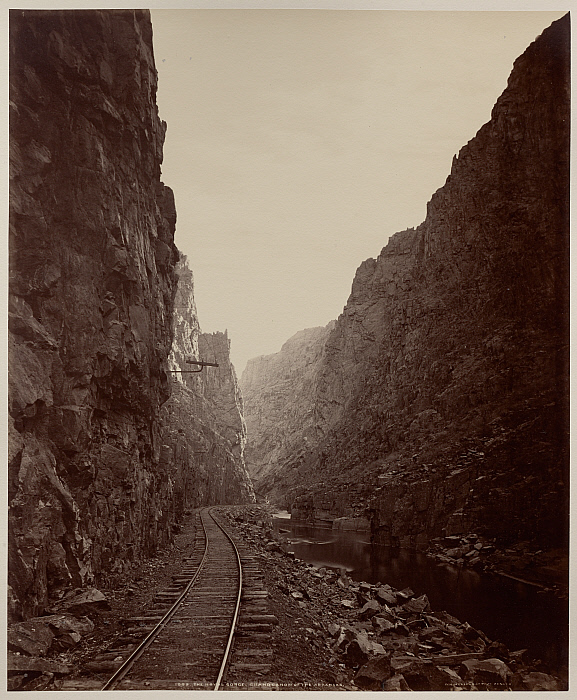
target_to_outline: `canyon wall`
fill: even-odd
[[[103,584],[130,568],[131,562],[167,543],[185,506],[207,499],[251,497],[238,455],[243,433],[239,416],[210,429],[213,451],[232,461],[213,486],[209,463],[201,486],[190,473],[186,444],[176,467],[171,457],[182,446],[162,417],[174,384],[167,364],[173,338],[173,312],[179,255],[173,241],[176,213],[172,191],[160,181],[165,125],[158,117],[151,23],[148,11],[14,11],[10,13],[10,169],[9,404],[8,496],[9,500],[9,615],[15,619],[39,614],[67,588]],[[205,393],[236,390],[226,372],[219,381],[206,380]],[[225,338],[216,352],[226,367]],[[221,485],[235,473],[240,483]],[[223,434],[225,443],[216,445],[214,436]],[[214,415],[219,411],[218,401],[212,401]]]
[[[289,386],[274,402],[288,415],[295,406],[292,424],[308,425],[311,418],[298,412],[301,404],[313,412],[316,440],[306,429],[307,440],[291,441],[290,450],[275,454],[275,464],[258,482],[258,490],[291,509],[294,518],[309,520],[369,516],[375,541],[422,548],[434,536],[477,532],[506,541],[535,538],[548,547],[566,543],[568,503],[568,402],[569,70],[569,16],[545,30],[515,63],[506,89],[493,108],[491,119],[454,159],[449,177],[429,202],[425,221],[417,228],[394,234],[376,259],[366,260],[357,270],[350,297],[328,338],[320,338],[313,396],[295,402]],[[254,377],[245,390],[247,425],[252,425],[254,407],[266,396]],[[265,445],[267,437],[257,433],[258,442]]]
[[[175,327],[173,347],[169,360],[172,377],[172,389],[170,398],[161,409],[165,440],[162,458],[167,469],[173,469],[175,482],[185,484],[180,491],[180,500],[192,506],[255,502],[252,484],[247,472],[244,457],[246,430],[243,415],[243,404],[234,367],[230,361],[230,341],[226,333],[201,333],[194,298],[193,275],[187,264],[186,257],[182,256],[176,270],[179,279],[175,303]],[[202,369],[186,361],[192,359],[215,363],[218,367],[209,366]]]
[[[309,439],[316,441],[318,427],[313,410],[318,374],[323,354],[325,342],[335,322],[331,322],[325,327],[310,328],[297,333],[284,344],[278,353],[249,360],[241,378],[241,386],[245,403],[245,416],[251,439],[246,452],[247,466],[254,483],[280,468],[279,462],[283,454],[291,454],[305,446]]]

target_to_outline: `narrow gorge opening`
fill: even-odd
[[[570,17],[562,12],[438,12],[290,10],[10,10],[10,189],[8,357],[8,687],[12,690],[96,690],[132,654],[141,630],[158,617],[192,570],[210,539],[239,543],[238,566],[247,570],[248,591],[239,593],[237,635],[224,676],[228,689],[565,690],[568,682],[569,484],[569,215]],[[154,677],[153,662],[123,689],[191,689],[211,654],[182,633],[188,644],[183,667]],[[198,624],[206,626],[234,557],[224,565],[213,563]]]

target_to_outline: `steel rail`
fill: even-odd
[[[111,690],[117,683],[124,678],[144,652],[152,643],[158,635],[165,627],[181,605],[187,595],[199,576],[207,557],[208,549],[208,534],[203,520],[201,516],[201,522],[205,536],[205,549],[200,563],[195,573],[185,588],[183,592],[161,619],[154,628],[125,661],[102,687],[100,691]]]
[[[225,671],[227,666],[236,629],[237,621],[240,609],[243,581],[241,557],[239,552],[231,536],[214,516],[210,510],[209,513],[215,523],[219,526],[230,542],[236,555],[239,573],[239,578],[237,600],[234,613],[226,648],[224,654],[223,659],[213,691],[218,691]]]
[[[205,547],[202,559],[195,573],[182,593],[153,629],[103,686],[101,690],[113,690],[115,685],[121,681],[130,671],[134,665],[170,621],[182,604],[201,573],[208,557],[209,539],[207,529],[201,514],[201,521],[205,537]],[[212,513],[210,508],[207,513],[224,534],[231,544],[235,554],[238,567],[239,577],[237,598],[226,647],[224,653],[223,658],[215,684],[214,691],[218,690],[227,667],[230,656],[240,608],[243,580],[241,559],[237,548],[231,536]]]

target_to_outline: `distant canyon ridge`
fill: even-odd
[[[315,523],[336,523],[368,529],[377,543],[424,548],[433,537],[478,533],[505,543],[530,540],[543,547],[566,546],[568,529],[568,417],[569,59],[570,28],[568,15],[544,31],[515,62],[508,84],[492,110],[491,118],[454,159],[447,181],[429,200],[426,219],[419,227],[394,234],[376,259],[368,259],[358,268],[347,304],[336,322],[296,333],[277,354],[250,359],[241,379],[248,435],[247,462],[258,495],[288,508],[294,518]]]

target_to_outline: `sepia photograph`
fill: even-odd
[[[569,691],[570,397],[570,192],[571,12],[546,9],[385,9],[374,3],[275,3],[238,6],[223,1],[172,8],[18,8],[6,13],[9,94],[7,471],[7,691],[84,692],[127,690],[162,696],[164,691],[435,691]]]

